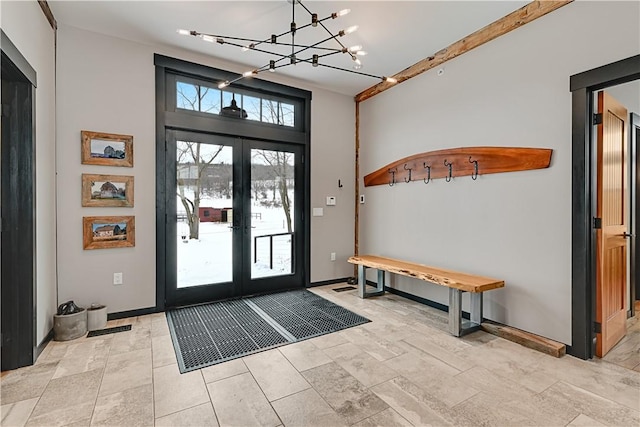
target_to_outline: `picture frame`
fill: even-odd
[[[135,247],[135,216],[90,216],[88,217],[83,217],[83,249],[87,250],[128,247]]]
[[[134,176],[109,175],[89,174],[82,174],[82,207],[134,207]]]
[[[133,136],[128,135],[113,134],[81,130],[81,160],[82,164],[109,166],[133,167]]]

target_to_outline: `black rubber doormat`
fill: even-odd
[[[176,309],[167,312],[167,318],[181,374],[187,372],[280,346],[337,331],[369,322],[369,320],[306,290],[303,289],[279,293]]]
[[[109,334],[131,330],[132,326],[131,324],[127,325],[126,325],[96,330],[90,331],[87,335],[87,337],[92,337]]]

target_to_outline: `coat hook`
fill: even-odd
[[[472,156],[469,157],[469,162],[474,164],[474,172],[471,177],[472,177],[473,180],[476,180],[478,176],[478,161],[476,160],[472,160]]]
[[[412,178],[412,168],[407,168],[407,164],[405,164],[404,167],[404,169],[409,171],[408,177],[408,181],[407,178],[404,178],[404,181],[407,183],[411,182]]]
[[[393,175],[392,176],[391,183],[390,181],[389,186],[394,186],[395,182],[396,183],[395,179],[395,175],[398,169],[394,170],[389,169],[388,172]]]
[[[427,184],[430,182],[431,178],[430,173],[431,175],[431,166],[429,166],[425,163],[423,163],[425,169],[427,169],[427,176],[424,180],[423,178],[425,184]]]
[[[452,163],[448,163],[446,159],[444,159],[444,165],[447,166],[448,166],[449,172],[447,177],[445,177],[446,181],[446,182],[450,182],[452,178]]]
[[[338,188],[343,188],[343,184],[342,186],[341,181],[339,178],[338,183]]]

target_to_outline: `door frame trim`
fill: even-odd
[[[584,359],[592,358],[595,353],[595,334],[594,330],[596,279],[596,243],[595,230],[592,225],[595,209],[595,197],[592,197],[595,186],[596,173],[593,166],[595,158],[595,145],[592,140],[593,94],[597,90],[635,80],[640,79],[640,54],[619,61],[574,75],[570,77],[570,89],[572,97],[572,253],[571,257],[572,333],[572,344],[568,349],[569,354]]]

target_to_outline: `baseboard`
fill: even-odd
[[[308,287],[308,288],[322,286],[335,284],[342,283],[346,283],[349,278],[350,277],[343,277],[345,278],[340,278],[322,281],[310,283]]]
[[[45,337],[42,341],[36,348],[35,350],[34,361],[35,362],[42,352],[48,343],[53,339],[54,333],[53,328],[52,328]]]
[[[484,321],[481,326],[481,330],[516,343],[531,349],[559,358],[566,354],[566,345],[550,339],[525,331],[512,327],[497,323],[498,322]]]
[[[124,318],[140,316],[154,313],[162,311],[154,307],[151,307],[142,309],[111,313],[108,313],[107,318],[109,320],[115,320]]]
[[[411,300],[437,309],[448,313],[448,306],[425,298],[418,296],[393,288],[385,286],[385,290],[390,293],[398,295]],[[470,313],[463,311],[461,316],[466,319],[470,319]]]

